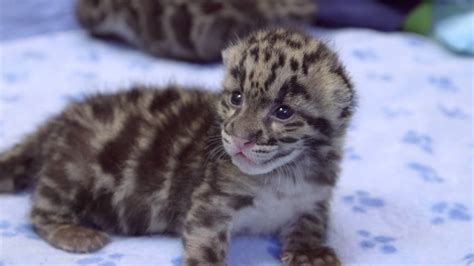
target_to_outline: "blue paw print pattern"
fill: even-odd
[[[71,73],[72,78],[73,77],[75,77],[82,80],[89,81],[93,80],[97,80],[97,74],[93,72],[89,71],[85,71],[77,70]]]
[[[349,160],[355,160],[357,161],[362,159],[361,155],[355,151],[356,150],[352,147],[349,147],[345,149],[345,157]]]
[[[40,239],[37,235],[33,230],[30,224],[21,223],[16,225],[14,225],[11,223],[5,220],[1,220],[0,223],[0,237],[6,238],[19,237],[25,237],[29,239]]]
[[[377,248],[381,252],[385,254],[392,254],[398,251],[395,245],[396,240],[394,237],[383,235],[376,235],[366,230],[358,230],[357,233],[360,239],[359,245],[362,249],[367,250],[373,249]]]
[[[469,118],[469,116],[466,112],[461,109],[457,107],[449,108],[445,106],[440,104],[439,106],[438,104],[438,110],[445,116],[450,119],[456,119],[465,120]]]
[[[44,61],[47,57],[45,53],[41,51],[29,50],[25,51],[21,55],[23,59],[34,61]]]
[[[450,78],[443,76],[429,76],[428,79],[429,84],[442,91],[451,92],[455,92],[458,90],[457,89]]]
[[[445,201],[437,202],[431,206],[431,210],[435,217],[431,219],[431,224],[436,225],[444,224],[448,221],[462,221],[466,222],[471,221],[472,218],[467,208],[464,204],[456,202],[457,203],[449,203]]]
[[[438,175],[436,171],[431,167],[420,163],[414,162],[410,162],[412,163],[408,163],[407,167],[412,170],[413,170],[418,173],[419,176],[425,181],[431,183],[439,183],[444,181],[444,179]]]
[[[24,72],[20,73],[10,72],[6,72],[2,74],[2,78],[4,82],[12,84],[15,83],[26,80],[28,77],[28,73]]]
[[[177,257],[176,257],[171,260],[171,264],[174,266],[181,266],[182,264],[183,259],[182,258],[181,256]]]
[[[468,266],[474,266],[474,253],[469,253],[464,256],[463,260],[466,264]]]
[[[124,256],[124,254],[120,253],[104,254],[100,254],[100,252],[96,254],[96,255],[83,258],[76,261],[76,265],[79,266],[116,266],[118,261],[120,261]]]
[[[416,131],[411,130],[406,133],[402,139],[404,143],[418,146],[420,149],[427,153],[433,154],[433,149],[432,147],[433,141],[431,137],[427,135],[423,134],[414,132]]]
[[[0,94],[0,101],[4,103],[17,103],[22,97],[18,94],[14,93],[16,94]]]
[[[361,61],[376,61],[377,59],[377,57],[373,51],[369,49],[356,49],[352,51],[352,55],[356,58]]]
[[[380,198],[374,197],[369,194],[369,192],[361,190],[357,190],[354,194],[344,196],[342,199],[345,203],[352,206],[352,210],[355,212],[360,213],[365,213],[370,209],[378,208],[382,208],[385,204],[384,200]]]

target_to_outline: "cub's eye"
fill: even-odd
[[[230,101],[232,105],[236,106],[240,106],[241,105],[243,100],[243,96],[241,92],[237,91],[233,91],[230,97]]]
[[[285,105],[281,105],[274,111],[274,115],[279,119],[284,120],[288,119],[292,116],[294,112],[290,107]]]

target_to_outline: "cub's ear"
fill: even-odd
[[[225,49],[221,52],[223,62],[224,66],[230,66],[231,62],[240,62],[239,57],[241,56],[244,49],[242,41],[239,41],[235,43],[230,45]]]

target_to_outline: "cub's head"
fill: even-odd
[[[323,43],[305,34],[283,29],[257,32],[223,51],[224,64],[226,69],[222,95],[218,105],[219,114],[223,120],[221,133],[224,147],[234,163],[242,172],[252,175],[265,174],[283,166],[301,160],[303,156],[309,156],[322,146],[340,145],[354,108],[355,97],[351,83],[336,55]]]

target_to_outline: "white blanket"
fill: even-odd
[[[361,30],[314,32],[328,40],[339,53],[354,81],[360,96],[360,106],[348,136],[342,174],[333,201],[328,241],[336,250],[345,265],[474,265],[473,180],[473,108],[474,60],[453,55],[430,40],[410,34],[387,34]],[[134,82],[157,84],[175,83],[197,85],[213,90],[218,90],[222,74],[222,65],[201,66],[153,58],[135,50],[91,39],[80,31],[75,31],[0,43],[0,151],[5,149],[52,114],[56,113],[71,99],[96,90],[116,90]],[[0,195],[0,266],[13,265],[98,265],[102,266],[127,265],[179,265],[182,251],[179,239],[159,236],[131,237],[114,237],[110,244],[97,253],[76,255],[52,248],[33,233],[28,223],[29,198],[27,194]],[[278,265],[279,243],[272,237],[239,237],[232,240],[228,257],[228,265]]]

